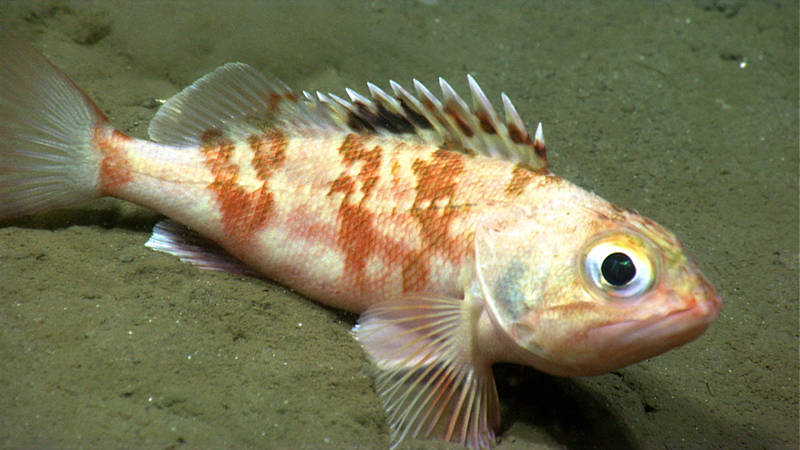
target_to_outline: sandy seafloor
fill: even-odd
[[[386,87],[390,78],[409,85],[414,76],[431,86],[442,75],[464,94],[467,72],[474,74],[497,106],[501,89],[508,93],[529,125],[544,122],[551,170],[619,204],[648,215],[679,234],[726,302],[719,318],[699,340],[654,359],[598,377],[557,378],[509,365],[497,368],[503,418],[498,448],[798,448],[798,13],[796,1],[741,1],[739,9],[705,9],[695,2],[413,2],[90,2],[45,1],[0,3],[1,24],[33,43],[86,90],[122,131],[143,138],[157,103],[226,61],[244,61],[301,89],[327,89],[343,95],[345,86],[362,88],[368,80]],[[356,316],[327,309],[267,281],[199,270],[143,246],[159,215],[120,201],[102,200],[67,210],[0,223],[0,447],[125,448],[387,448],[388,432],[365,357],[349,333]],[[400,448],[449,448],[448,444],[413,440]]]

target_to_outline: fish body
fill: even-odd
[[[373,362],[379,391],[395,444],[408,437],[434,437],[481,449],[493,445],[500,418],[491,365],[500,361],[524,364],[555,375],[588,375],[602,373],[651,357],[700,336],[717,314],[722,302],[673,234],[645,217],[618,207],[548,171],[541,124],[531,137],[506,95],[502,97],[505,120],[501,120],[471,76],[472,108],[441,79],[442,101],[415,80],[416,96],[392,81],[392,95],[370,84],[368,98],[347,89],[349,100],[323,93],[298,95],[240,62],[222,66],[165,102],[148,129],[151,140],[133,139],[114,129],[96,105],[34,48],[13,36],[0,36],[0,218],[29,214],[109,195],[154,209],[171,219],[158,225],[147,246],[171,253],[202,268],[257,274],[275,280],[325,304],[361,314],[353,332]]]

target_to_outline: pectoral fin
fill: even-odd
[[[376,387],[389,422],[393,447],[406,438],[438,438],[462,444],[471,448],[489,448],[495,441],[494,429],[499,425],[499,405],[490,362],[483,359],[475,344],[474,333],[478,310],[461,299],[416,295],[406,296],[368,308],[361,316],[353,331],[372,361],[377,373]]]

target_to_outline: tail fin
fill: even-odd
[[[96,130],[107,126],[107,119],[94,103],[62,72],[54,66],[34,47],[21,39],[7,33],[0,35],[0,219],[29,214],[80,203],[100,196],[99,175],[101,156],[93,142]]]

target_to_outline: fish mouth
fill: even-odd
[[[589,331],[587,339],[599,350],[595,359],[604,369],[596,373],[601,373],[632,364],[647,359],[694,340],[702,334],[719,313],[722,301],[713,291],[707,296],[689,304],[695,305],[684,309],[673,311],[667,315],[640,320],[631,320],[599,326]]]

